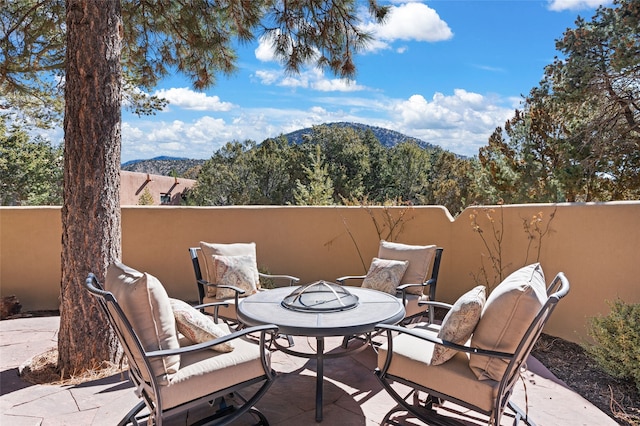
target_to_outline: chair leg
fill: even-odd
[[[139,425],[136,415],[144,409],[146,405],[144,401],[141,401],[131,409],[123,418],[118,424],[118,426],[124,426],[128,424],[131,424],[136,426]]]
[[[514,421],[513,425],[517,425],[521,419],[523,421],[529,426],[536,426],[535,422],[519,407],[514,403],[508,400],[507,407],[515,413]]]

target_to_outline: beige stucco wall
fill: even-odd
[[[452,302],[466,290],[475,285],[482,263],[489,269],[488,252],[478,234],[472,230],[469,216],[476,210],[487,243],[495,244],[485,217],[485,208],[469,208],[454,220],[444,208],[435,206],[367,210],[359,207],[210,207],[136,206],[122,208],[123,238],[123,261],[133,267],[156,275],[164,284],[170,296],[192,301],[198,299],[193,273],[187,249],[202,240],[212,242],[257,242],[258,266],[273,273],[285,273],[299,276],[304,283],[320,279],[330,280],[343,275],[365,273],[358,251],[362,255],[366,268],[377,251],[379,236],[370,213],[383,225],[386,211],[394,217],[405,212],[402,230],[394,240],[411,244],[436,244],[444,248],[437,293],[438,300]],[[530,221],[532,217],[542,211],[544,226],[555,211],[549,232],[542,240],[540,260],[549,281],[559,271],[565,272],[572,285],[571,294],[559,305],[545,332],[577,342],[585,337],[587,318],[609,311],[605,301],[620,298],[631,303],[640,303],[640,202],[617,202],[600,204],[546,204],[493,207],[494,225],[503,223],[502,260],[505,275],[523,265],[534,262],[539,241],[533,240],[526,260],[528,238],[523,229],[523,220]],[[0,207],[0,296],[16,294],[25,310],[57,309],[60,284],[60,208]]]

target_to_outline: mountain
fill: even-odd
[[[388,148],[392,147],[400,143],[408,141],[414,141],[421,147],[425,149],[440,149],[440,147],[413,137],[408,136],[399,132],[384,128],[359,123],[347,122],[337,122],[333,123],[326,123],[325,126],[329,126],[343,128],[351,128],[358,131],[366,131],[370,129],[383,146]],[[299,144],[303,142],[304,136],[312,134],[313,128],[305,128],[283,135],[291,143]]]
[[[129,161],[121,165],[121,170],[159,175],[170,176],[174,173],[179,177],[184,175],[188,170],[203,164],[207,160],[162,156],[144,160],[141,159]]]
[[[161,156],[150,159],[142,159],[132,160],[122,164],[120,169],[128,171],[161,175],[170,176],[175,172],[179,176],[183,176],[186,171],[192,168],[202,165],[206,160],[164,156]],[[414,141],[422,148],[427,149],[440,150],[441,148],[437,146],[392,130],[360,123],[346,122],[337,122],[333,123],[328,123],[323,125],[343,128],[347,127],[359,131],[365,131],[370,130],[384,147],[390,148],[400,143],[408,141]],[[291,144],[299,144],[303,142],[304,136],[312,134],[313,128],[310,127],[302,129],[283,135]]]

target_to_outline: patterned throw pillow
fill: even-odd
[[[373,259],[368,272],[362,284],[362,288],[368,288],[377,290],[391,294],[395,294],[398,286],[408,266],[409,262],[396,260],[373,258]]]
[[[209,243],[201,241],[200,246],[202,255],[202,259],[201,267],[204,279],[211,283],[218,284],[218,278],[215,270],[215,266],[211,260],[211,256],[215,255],[220,256],[227,256],[250,255],[255,259],[257,258],[256,249],[256,245],[254,242],[246,243]],[[217,288],[212,286],[206,286],[207,297],[216,297]],[[256,286],[259,286],[259,276],[257,266],[255,272],[255,276]]]
[[[219,326],[209,317],[205,315],[185,302],[177,299],[170,298],[171,307],[173,311],[176,322],[177,330],[189,340],[194,343],[203,343],[229,334]],[[235,348],[232,342],[226,342],[210,348],[219,352],[231,352]]]
[[[383,259],[406,260],[409,262],[407,270],[401,280],[400,284],[421,284],[425,282],[433,258],[437,247],[434,245],[423,246],[403,244],[381,240],[380,243],[377,257]],[[406,292],[411,294],[422,295],[424,288],[416,286],[407,288]]]
[[[255,257],[249,255],[229,256],[218,256],[214,255],[212,258],[217,280],[217,284],[234,286],[245,290],[244,296],[248,296],[257,292],[257,285],[255,277],[258,276],[258,271]],[[235,293],[232,289],[218,288],[216,294],[216,298],[221,299],[230,298],[234,297]]]
[[[470,338],[480,319],[481,314],[486,298],[486,290],[485,286],[477,286],[460,297],[448,312],[444,318],[439,332],[437,337],[457,344],[465,344]],[[439,365],[444,363],[453,357],[458,351],[440,345],[436,345],[431,360],[431,365]]]

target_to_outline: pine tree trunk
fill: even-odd
[[[58,346],[59,354],[58,366],[65,377],[96,367],[103,361],[116,361],[121,352],[115,335],[93,298],[83,286],[88,273],[93,271],[102,281],[109,263],[121,257],[121,221],[119,191],[120,185],[121,123],[121,17],[120,0],[66,0],[66,27],[67,47],[66,54],[64,172],[64,199],[62,213],[62,274]]]

